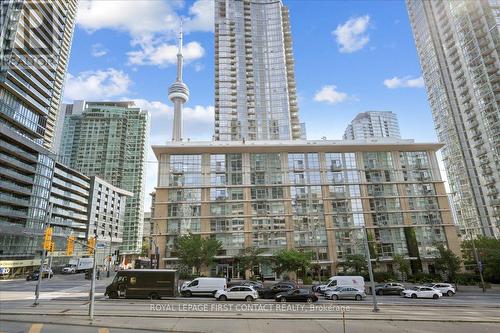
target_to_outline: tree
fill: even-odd
[[[360,254],[355,254],[353,255],[347,255],[344,262],[340,263],[339,266],[343,267],[345,271],[357,274],[362,274],[368,271],[366,257]]]
[[[393,257],[393,261],[397,266],[398,271],[401,273],[401,276],[404,282],[411,272],[411,265],[409,259],[406,259],[404,256],[400,255],[394,255]]]
[[[437,267],[437,269],[446,274],[449,282],[454,282],[456,276],[460,269],[462,260],[454,253],[450,249],[445,248],[443,244],[440,244],[436,247],[439,253],[439,257],[435,259],[435,263]]]
[[[482,265],[484,279],[491,282],[498,283],[500,282],[500,239],[498,239],[481,236],[474,240],[479,259]],[[473,267],[477,271],[477,264],[473,254],[472,245],[471,240],[462,241],[462,249],[464,260],[465,267]]]
[[[198,276],[202,265],[209,265],[214,262],[215,256],[222,247],[222,243],[216,239],[208,238],[203,238],[199,235],[195,235],[190,233],[190,234],[182,236],[178,239],[177,250],[180,263],[189,268],[194,267]]]
[[[149,257],[150,247],[149,241],[147,240],[143,240],[141,252],[141,256],[145,257]]]
[[[265,251],[263,249],[254,247],[248,247],[243,250],[243,252],[235,258],[239,265],[240,269],[246,270],[250,270],[250,277],[253,277],[253,268],[258,265],[263,261],[263,257],[259,256]]]
[[[285,250],[281,250],[274,254],[274,270],[278,275],[287,272],[295,272],[298,276],[300,272],[304,276],[311,265],[313,256],[313,253],[310,251],[300,251],[293,249],[288,250],[284,249]]]

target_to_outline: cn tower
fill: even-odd
[[[182,22],[181,24],[179,35],[179,41],[177,59],[177,76],[176,80],[169,88],[168,93],[168,97],[174,105],[174,113],[173,130],[172,141],[182,141],[183,124],[182,119],[182,114],[183,104],[187,102],[189,98],[189,90],[186,84],[184,84],[182,80],[183,60],[182,49],[183,39]]]

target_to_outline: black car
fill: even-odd
[[[291,290],[286,292],[280,293],[275,296],[275,300],[278,302],[288,302],[286,301],[295,302],[305,302],[310,303],[318,301],[318,297],[315,293],[308,289],[293,289]]]
[[[263,289],[263,284],[259,282],[255,281],[250,281],[246,280],[240,281],[242,280],[234,280],[228,283],[228,289],[229,287],[238,286],[247,286],[252,287],[256,290],[259,291],[257,290]]]
[[[39,270],[35,270],[26,277],[26,281],[34,280],[38,280],[39,278]],[[53,273],[51,269],[43,269],[42,279],[45,278],[52,278],[53,274]]]
[[[280,282],[273,285],[262,289],[258,289],[259,297],[266,299],[274,298],[278,293],[281,293],[289,291],[293,289],[295,289],[299,286],[294,282],[290,281],[285,281],[287,282]]]
[[[403,290],[405,290],[405,288],[402,284],[398,283],[386,283],[386,284],[375,286],[375,291],[377,295],[401,295]]]

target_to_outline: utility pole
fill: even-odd
[[[97,237],[94,238],[93,247],[93,265],[92,274],[91,285],[90,296],[89,315],[91,320],[95,319],[94,318],[94,309],[95,291],[95,287],[96,267],[96,247]]]
[[[371,283],[371,287],[373,304],[373,312],[378,312],[381,310],[378,308],[377,297],[375,290],[375,282],[374,280],[372,267],[371,260],[371,256],[369,248],[367,231],[366,226],[363,226],[364,239],[366,255],[367,259],[368,270]]]
[[[470,236],[474,258],[475,260],[479,271],[481,284],[483,293],[487,292],[486,291],[483,274],[483,266],[482,262],[481,262],[475,246],[475,242],[474,238],[472,234],[469,234]]]
[[[47,251],[43,246],[42,250],[42,254],[40,266],[38,279],[35,291],[35,299],[33,305],[34,306],[39,306],[39,301],[38,303],[40,293],[41,283],[43,276],[43,270],[46,257],[47,253]],[[44,226],[45,226],[44,230],[49,227],[50,227],[50,222],[52,211],[52,203],[49,203],[47,213],[45,217]],[[49,274],[50,276],[50,271]]]

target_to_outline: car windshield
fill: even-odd
[[[421,289],[418,287],[414,287],[409,290],[414,290],[417,291]]]

